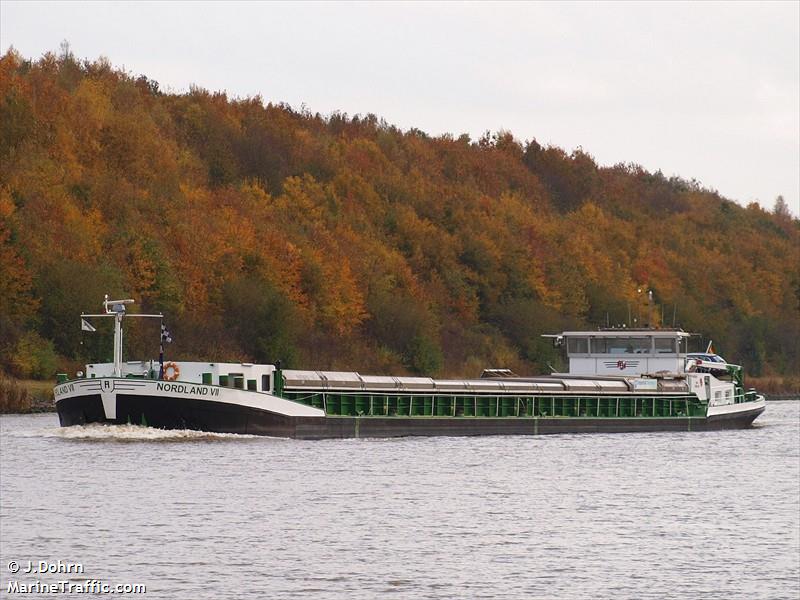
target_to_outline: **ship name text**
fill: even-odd
[[[190,385],[173,383],[163,383],[159,382],[157,385],[157,390],[161,391],[185,394],[209,396],[219,396],[219,389],[214,387]]]
[[[73,383],[68,383],[55,387],[55,395],[61,395],[69,393],[74,392],[75,388]]]

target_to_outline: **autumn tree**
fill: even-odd
[[[639,287],[654,291],[655,301],[666,308],[666,321],[713,337],[728,359],[765,374],[792,373],[800,360],[800,225],[781,196],[771,212],[754,203],[744,208],[695,182],[650,171],[634,163],[600,167],[588,152],[519,141],[508,131],[488,132],[475,141],[465,134],[431,136],[416,128],[404,131],[375,115],[320,114],[255,97],[237,98],[193,86],[188,93],[167,93],[151,78],[115,69],[107,59],[80,62],[67,47],[29,61],[12,49],[0,58],[0,368],[23,376],[50,377],[53,366],[107,358],[109,329],[82,336],[76,326],[79,311],[97,307],[103,293],[133,295],[138,310],[165,312],[176,342],[168,350],[178,358],[275,361],[298,366],[476,376],[484,366],[508,366],[529,374],[562,367],[561,356],[541,335],[562,329],[625,323]],[[154,334],[143,327],[126,333],[126,352],[148,358]]]

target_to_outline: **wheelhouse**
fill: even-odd
[[[633,375],[652,374],[666,372],[675,374],[684,372],[689,334],[681,330],[621,329],[592,331],[568,331],[554,337],[556,345],[565,346],[569,361],[569,375]]]

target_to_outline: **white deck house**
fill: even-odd
[[[570,331],[554,336],[557,344],[566,345],[569,362],[569,375],[622,375],[631,376],[664,372],[677,374],[685,371],[688,338],[690,334],[680,330],[653,330],[615,329],[589,332],[585,331]]]

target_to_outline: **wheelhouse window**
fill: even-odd
[[[651,338],[647,337],[631,337],[627,338],[619,337],[592,338],[592,352],[598,354],[649,354],[651,349]]]
[[[263,374],[262,376],[261,387],[261,391],[264,392],[269,392],[271,389],[271,381],[270,383],[271,375],[269,374]]]
[[[686,354],[688,351],[688,338],[683,337],[681,338],[680,338],[678,343],[679,347],[679,353],[682,354]]]
[[[567,344],[568,354],[589,354],[589,347],[588,338],[567,338]]]
[[[655,350],[656,354],[676,354],[676,345],[677,339],[673,338],[655,338]]]

